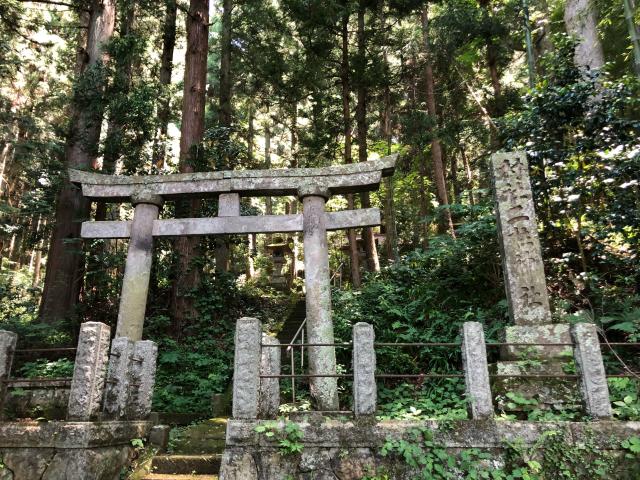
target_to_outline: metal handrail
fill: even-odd
[[[342,270],[345,265],[346,265],[346,261],[342,261],[335,271],[334,272],[329,281],[329,284],[333,284],[332,283],[336,276],[340,273],[340,283],[338,287],[341,288],[342,286]]]
[[[295,380],[296,376],[295,369],[295,356],[293,353],[293,348],[295,343],[299,336],[301,336],[300,346],[301,350],[301,364],[300,366],[302,371],[304,367],[304,346],[305,342],[304,337],[304,328],[306,324],[307,319],[306,316],[298,329],[288,344],[286,351],[290,355],[291,363],[291,372],[292,396],[292,403],[295,403],[296,399],[295,394]]]

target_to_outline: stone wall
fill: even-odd
[[[125,422],[12,422],[0,423],[0,480],[28,480],[32,479],[49,480],[119,480],[122,469],[128,465],[133,449],[131,445],[131,439],[146,437],[151,423],[143,421]]]
[[[382,456],[380,450],[389,439],[403,439],[411,442],[411,432],[418,428],[427,429],[433,433],[433,442],[455,455],[464,449],[474,448],[491,453],[490,463],[495,468],[501,468],[507,449],[507,442],[518,443],[525,449],[531,449],[545,432],[561,432],[569,447],[595,440],[597,447],[607,451],[629,438],[640,434],[640,422],[619,422],[607,421],[590,423],[494,421],[467,420],[442,422],[434,421],[395,421],[375,422],[368,419],[340,420],[309,416],[296,422],[302,431],[302,453],[284,456],[278,445],[278,433],[270,438],[255,429],[264,422],[249,420],[230,420],[227,427],[227,445],[222,462],[220,480],[272,480],[276,479],[309,480],[357,480],[378,475],[382,478],[401,480],[416,478],[417,472],[396,456]],[[615,474],[617,479],[634,478],[631,473],[626,474],[624,457],[620,455],[621,460]],[[281,421],[278,428],[283,428],[285,424]]]

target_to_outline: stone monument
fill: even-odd
[[[501,348],[501,361],[497,365],[497,375],[560,375],[564,373],[563,367],[571,354],[571,336],[568,324],[552,323],[550,308],[529,173],[527,158],[524,152],[495,153],[491,160],[495,192],[497,221],[509,315],[514,325],[506,327],[505,342],[520,344]],[[536,396],[540,403],[548,406],[565,402],[575,388],[575,382],[557,379],[514,379],[498,380],[498,391],[517,391],[527,397]],[[528,345],[527,344],[547,343],[560,345]]]

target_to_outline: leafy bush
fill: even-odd
[[[56,360],[39,359],[35,361],[25,363],[19,370],[19,375],[28,378],[53,378],[68,377],[72,376],[74,367],[74,361],[65,358]]]

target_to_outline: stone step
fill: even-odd
[[[172,441],[172,453],[177,455],[220,454],[224,451],[225,446],[226,426],[226,418],[216,418],[200,422],[179,431]]]
[[[219,473],[222,454],[213,454],[211,455],[158,455],[153,457],[151,470],[155,474],[180,474],[184,475],[205,474],[215,474]]]
[[[142,480],[217,480],[220,478],[216,475],[189,475],[191,474],[183,475],[161,474],[149,474],[142,478]]]

